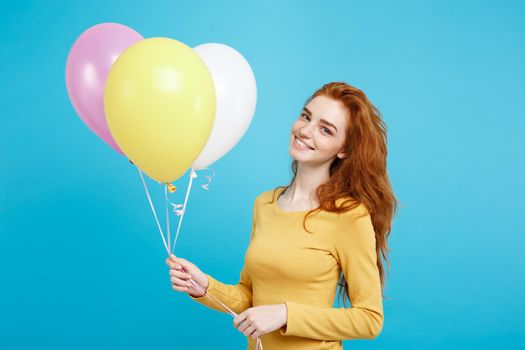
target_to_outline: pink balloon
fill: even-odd
[[[93,132],[121,154],[125,156],[114,140],[110,132],[105,118],[103,98],[106,79],[112,65],[124,50],[135,43],[144,39],[141,35],[129,27],[116,23],[102,23],[85,30],[75,41],[69,53],[66,64],[66,84],[69,97],[75,110],[82,120]]]

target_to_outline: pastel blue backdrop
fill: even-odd
[[[170,288],[165,252],[136,169],[87,129],[73,110],[65,89],[65,62],[70,47],[83,30],[108,20],[131,26],[145,37],[168,36],[194,46],[207,42],[221,42],[237,48],[252,65],[258,84],[258,106],[249,130],[233,150],[214,165],[216,173],[208,192],[200,188],[204,175],[196,180],[175,252],[227,284],[236,284],[249,240],[253,199],[257,194],[288,182],[291,174],[288,147],[290,127],[307,96],[326,81],[343,80],[364,90],[382,112],[389,129],[389,175],[401,205],[390,236],[391,266],[386,291],[384,329],[376,340],[344,341],[347,349],[525,349],[525,265],[522,254],[525,243],[524,217],[525,77],[525,7],[522,1],[284,1],[247,2],[243,1],[89,1],[2,1],[0,51],[1,100],[0,295],[0,349],[245,349],[246,338],[233,327],[230,315],[209,310]],[[158,208],[162,211],[161,188],[149,181]],[[179,203],[186,186],[187,175],[177,182]]]

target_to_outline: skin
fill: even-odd
[[[324,96],[317,96],[305,106],[291,128],[289,148],[289,155],[298,162],[297,174],[295,180],[288,190],[279,197],[277,204],[284,211],[301,211],[315,208],[320,205],[315,197],[315,189],[329,179],[329,166],[335,158],[343,158],[347,156],[344,150],[345,138],[345,133],[349,119],[349,113],[341,102]],[[241,333],[254,339],[285,326],[287,321],[287,309],[284,303],[276,304],[255,306],[244,311],[234,318],[233,324]],[[195,297],[199,297],[204,295],[200,290],[188,282],[191,277],[205,292],[208,287],[208,280],[204,273],[195,265],[187,260],[171,255],[165,262],[170,268],[169,274],[173,289],[180,292],[185,292]],[[314,149],[306,149],[296,144],[296,137]],[[321,120],[329,122],[332,126]]]
[[[278,200],[278,204],[281,209],[288,211],[301,211],[316,208],[319,204],[315,196],[315,191],[318,186],[326,182],[329,177],[329,168],[334,159],[347,157],[344,148],[346,134],[345,136],[349,115],[342,102],[323,96],[317,96],[308,103],[292,126],[290,135],[289,152],[291,157],[298,161],[297,174],[295,180],[290,187]],[[297,146],[296,137],[315,149],[305,150]],[[320,120],[325,120],[334,125],[332,128]]]

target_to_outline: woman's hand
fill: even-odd
[[[265,334],[269,333],[286,325],[287,317],[287,309],[285,303],[280,303],[282,304],[264,305],[249,308],[234,318],[233,323],[236,328],[246,336],[251,336],[254,340]]]
[[[171,253],[171,257],[166,259],[166,263],[170,268],[169,272],[172,289],[178,291],[187,293],[194,297],[200,297],[204,295],[188,280],[191,279],[205,291],[208,289],[208,280],[204,273],[194,264],[182,258],[178,258]]]

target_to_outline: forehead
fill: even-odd
[[[313,117],[320,119],[324,119],[333,124],[340,130],[346,127],[346,125],[350,116],[347,110],[344,106],[342,102],[336,100],[325,96],[317,96],[310,101],[305,107],[309,109],[312,113]]]

